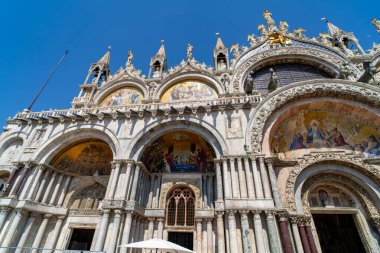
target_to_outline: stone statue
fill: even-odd
[[[242,45],[241,48],[243,52],[245,52],[249,50],[249,47],[248,47],[244,45]]]
[[[126,65],[131,65],[133,61],[133,57],[134,57],[132,50],[129,50],[128,55],[127,61]]]
[[[332,41],[332,37],[328,34],[326,33],[323,33],[319,34],[319,37],[322,43],[322,44],[331,46],[332,44],[331,39]]]
[[[272,19],[272,14],[267,10],[265,10],[263,14],[264,19],[265,19],[269,30],[272,30],[275,26],[275,22],[273,18]]]
[[[253,47],[257,44],[256,38],[255,40],[255,36],[253,33],[252,35],[248,35],[247,41],[248,40],[252,48]]]
[[[232,46],[230,50],[230,52],[233,52],[234,57],[237,58],[239,57],[240,53],[239,48],[239,44],[236,44],[232,45]]]
[[[281,21],[280,24],[279,30],[284,33],[288,32],[288,28],[289,26],[286,21]]]
[[[268,32],[264,25],[263,26],[262,24],[258,26],[258,30],[259,30],[262,36],[267,36],[268,34]]]
[[[294,36],[301,39],[306,39],[307,37],[302,33],[306,31],[306,30],[302,28],[299,28],[295,30],[294,29],[293,34]]]
[[[380,20],[378,20],[378,19],[374,17],[374,19],[373,17],[371,21],[372,25],[373,25],[375,26],[379,35],[380,35]]]
[[[187,59],[189,60],[193,58],[193,46],[189,44],[187,46]]]

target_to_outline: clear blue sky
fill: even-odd
[[[380,17],[380,1],[376,0],[329,0],[307,1],[303,0],[275,1],[259,1],[255,0],[245,1],[226,0],[210,1],[189,0],[151,1],[122,1],[101,0],[25,1],[2,1],[0,20],[0,48],[1,52],[0,63],[1,91],[0,126],[5,125],[5,119],[26,108],[67,48],[70,53],[34,107],[32,111],[47,110],[51,108],[69,108],[73,97],[78,96],[79,86],[84,80],[90,64],[98,60],[106,51],[108,45],[112,45],[111,69],[114,73],[120,66],[124,66],[128,50],[133,49],[135,66],[147,74],[150,58],[159,49],[161,39],[165,40],[169,67],[177,65],[186,56],[186,44],[191,43],[194,47],[194,55],[197,60],[212,65],[212,50],[216,42],[215,32],[220,32],[227,47],[234,43],[246,43],[247,34],[258,34],[257,25],[263,23],[262,13],[264,9],[270,9],[276,22],[286,20],[292,30],[302,26],[307,30],[306,34],[311,38],[321,32],[326,32],[326,24],[319,19],[326,17],[333,23],[345,30],[354,32],[365,50],[371,46],[373,41],[380,43],[380,37],[369,21],[375,16]]]

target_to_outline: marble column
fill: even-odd
[[[28,171],[25,176],[23,181],[17,194],[20,200],[21,199],[26,199],[31,187],[38,172],[38,168],[32,163],[28,162],[26,163],[25,164],[25,168],[26,167]]]
[[[303,220],[299,220],[298,222],[299,230],[300,235],[302,244],[303,245],[303,249],[305,253],[311,253],[311,251],[307,236],[306,234],[305,225],[302,221]]]
[[[58,216],[56,222],[54,229],[51,236],[50,235],[50,239],[47,244],[46,248],[49,249],[54,249],[55,247],[60,234],[63,221],[65,217],[66,216]]]
[[[45,186],[47,182],[48,178],[52,172],[51,171],[50,169],[46,169],[41,183],[38,188],[38,189],[37,193],[34,199],[35,202],[39,202],[41,198],[42,194],[44,191]]]
[[[207,177],[208,176],[204,175],[202,177],[202,191],[203,203],[203,207],[204,209],[208,208],[208,203],[207,186]]]
[[[93,250],[98,251],[103,251],[103,249],[106,237],[108,226],[109,220],[109,216],[110,210],[106,209],[104,210],[103,211],[103,215],[101,219],[99,230],[96,242],[95,249]]]
[[[243,252],[246,253],[252,253],[252,251],[249,239],[249,226],[248,215],[249,211],[247,210],[242,210],[240,211],[241,219],[240,217],[241,222],[242,234],[243,248]]]
[[[288,227],[287,219],[287,215],[284,213],[280,213],[279,216],[279,223],[281,239],[284,253],[293,253],[293,248],[292,244]]]
[[[150,217],[150,218],[147,219],[149,220],[148,227],[148,235],[147,233],[148,238],[146,239],[151,239],[153,238],[154,228],[154,224],[155,218]]]
[[[12,222],[9,227],[8,231],[6,231],[6,235],[1,245],[3,247],[10,247],[14,238],[16,232],[19,227],[20,223],[22,219],[27,213],[25,210],[18,208],[16,209],[15,210],[15,216]]]
[[[197,232],[196,230],[197,240],[197,246],[196,244],[197,251],[195,252],[200,253],[202,252],[202,219],[196,219],[196,226]]]
[[[257,166],[256,159],[256,157],[252,157],[251,160],[254,182],[255,190],[256,194],[256,198],[259,199],[263,199],[264,197],[263,190],[262,186],[261,179]]]
[[[111,233],[109,238],[111,239],[109,241],[107,253],[112,253],[116,252],[118,234],[120,226],[122,210],[115,210],[114,213],[113,223]]]
[[[9,178],[8,176],[7,182],[5,186],[8,189],[10,185],[12,185],[16,177],[18,169],[18,167],[14,166],[12,166],[11,172]]]
[[[239,179],[240,193],[240,197],[242,198],[246,198],[248,197],[247,190],[246,176],[244,170],[243,172],[242,157],[237,157],[237,161],[238,173]]]
[[[64,199],[66,195],[71,179],[71,176],[69,175],[67,175],[65,180],[64,185],[58,200],[57,205],[59,207],[61,207],[63,205]]]
[[[216,179],[217,195],[217,201],[222,201],[223,199],[223,188],[221,168],[220,160],[215,160]]]
[[[276,227],[276,223],[273,211],[265,211],[268,231],[269,243],[271,252],[281,252],[281,249],[279,237]]]
[[[148,198],[147,208],[152,208],[153,196],[155,176],[152,174],[150,177],[150,189],[149,193]]]
[[[41,202],[42,204],[46,204],[47,202],[47,200],[50,195],[51,190],[53,186],[54,180],[55,182],[55,178],[57,174],[57,172],[55,171],[53,171],[52,177],[51,177],[48,185],[47,188],[44,193],[43,198]]]
[[[229,236],[230,253],[238,253],[237,235],[236,232],[236,220],[235,215],[236,211],[232,210],[227,210],[228,216],[228,224],[229,230],[228,228]]]
[[[36,167],[37,171],[38,169],[36,177],[32,183],[32,185],[27,195],[26,199],[28,200],[32,200],[34,194],[36,190],[36,189],[40,183],[41,177],[45,168],[45,166],[43,165],[37,165]]]
[[[247,184],[248,198],[251,199],[255,199],[254,181],[253,180],[252,174],[250,168],[249,162],[249,158],[247,157],[243,157],[244,162],[244,166],[246,178]]]
[[[225,253],[225,246],[224,225],[223,212],[216,212],[217,216],[217,234],[218,252],[221,253]]]
[[[157,236],[158,239],[163,239],[163,225],[164,219],[162,218],[158,218],[157,221],[158,221]]]
[[[156,186],[155,190],[156,188],[155,199],[155,206],[153,207],[158,208],[159,208],[159,199],[160,195],[161,183],[161,175],[159,175],[161,174],[157,175],[157,181]]]
[[[264,191],[264,195],[265,199],[269,199],[272,198],[271,194],[271,190],[268,175],[267,170],[265,164],[264,159],[265,158],[261,157],[259,159],[260,168],[260,172],[263,184]]]
[[[207,178],[207,194],[208,204],[209,202],[208,206],[211,208],[213,208],[213,188],[214,190],[213,185],[213,177],[210,175],[208,175]]]
[[[316,246],[313,235],[311,228],[311,217],[306,217],[306,227],[305,225],[306,236],[307,236],[311,251],[311,253],[317,253],[318,251],[316,247]]]
[[[297,224],[298,221],[296,220],[299,219],[295,216],[291,216],[293,217],[290,217],[291,229],[292,229],[293,239],[294,240],[297,253],[304,253],[300,236]]]
[[[126,174],[124,178],[124,183],[123,185],[125,186],[124,191],[122,197],[122,199],[124,199],[128,200],[128,189],[130,188],[130,184],[131,180],[130,180],[132,168],[134,162],[131,160],[129,161],[127,161]]]
[[[32,213],[28,219],[23,229],[23,231],[21,237],[18,242],[17,247],[17,248],[15,251],[15,253],[21,253],[29,235],[33,226],[37,215],[36,213]]]
[[[224,197],[230,199],[232,197],[231,192],[231,179],[228,172],[228,162],[226,158],[222,160],[223,162],[223,175],[224,193]]]
[[[136,163],[134,176],[133,177],[132,187],[131,190],[130,199],[131,201],[135,201],[137,190],[139,178],[140,172],[140,164],[138,163]]]
[[[58,191],[60,190],[62,182],[64,175],[61,173],[59,176],[58,180],[54,188],[54,189],[53,193],[49,202],[49,205],[54,205],[55,201],[55,200],[57,197]]]
[[[24,180],[27,174],[28,170],[29,167],[27,165],[20,170],[19,174],[16,179],[15,182],[15,184],[11,191],[9,196],[12,198],[16,198],[19,191],[21,187],[22,183]]]
[[[114,167],[113,174],[112,178],[111,185],[108,197],[110,199],[114,199],[115,193],[120,172],[120,168],[122,164],[122,161],[113,161],[112,164]]]
[[[129,243],[129,239],[131,232],[131,226],[133,215],[132,217],[133,213],[131,211],[127,211],[125,215],[124,229],[123,230],[121,244],[127,244]],[[127,248],[123,247],[120,247],[120,253],[125,253],[127,252]]]
[[[45,231],[48,224],[49,220],[52,216],[51,214],[44,214],[43,217],[43,219],[38,230],[37,234],[34,239],[34,241],[32,245],[33,250],[31,251],[34,253],[35,253],[39,252],[38,248],[40,247],[41,242],[44,237]]]
[[[207,253],[208,249],[207,248],[207,243],[208,239],[207,232],[207,223],[206,219],[203,219],[202,226],[202,251],[203,253]]]
[[[10,208],[5,206],[0,206],[0,232],[1,230],[3,225],[10,210]]]
[[[230,163],[231,178],[232,184],[232,196],[235,198],[240,198],[239,187],[239,185],[238,178],[235,166],[235,159],[234,157],[230,157],[229,159]]]
[[[262,227],[261,216],[260,215],[261,211],[253,211],[254,215],[254,230],[256,242],[257,249],[257,253],[265,253],[265,248],[263,234]]]
[[[212,219],[206,219],[207,225],[207,253],[213,253],[214,244],[213,243],[213,236],[212,223]]]
[[[274,200],[275,206],[278,208],[283,208],[277,184],[277,179],[273,166],[273,162],[271,158],[268,159],[265,159],[265,160],[267,164],[269,177]]]

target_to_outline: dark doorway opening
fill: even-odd
[[[365,252],[365,250],[360,237],[352,215],[348,214],[313,214],[313,219],[315,224],[319,239],[321,247],[323,253],[356,253]]]
[[[96,229],[73,229],[73,230],[68,248],[70,250],[86,250],[86,251],[90,250],[95,230]]]
[[[169,232],[168,235],[168,241],[172,242],[188,249],[193,250],[193,233],[191,232]]]

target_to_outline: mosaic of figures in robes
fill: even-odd
[[[380,157],[380,133],[375,128],[365,124],[358,120],[338,112],[324,111],[302,111],[296,115],[292,116],[287,119],[274,131],[272,141],[272,149],[274,153],[277,153],[280,158],[286,159],[292,157],[303,155],[307,150],[314,149],[339,149],[352,151],[364,158],[371,158]]]
[[[116,106],[129,104],[133,104],[140,103],[140,102],[143,98],[142,94],[137,90],[132,88],[124,88],[116,91],[107,96],[102,102],[101,105],[104,106]]]
[[[109,147],[104,143],[96,141],[90,141],[88,142],[81,143],[74,146],[65,151],[53,162],[53,166],[59,169],[74,173],[81,175],[89,176],[96,175],[109,175],[111,170],[111,163],[113,159],[113,154]]]
[[[161,101],[166,102],[172,101],[187,100],[192,100],[207,99],[216,98],[217,94],[215,90],[208,85],[206,84],[194,81],[187,81],[175,85],[168,89],[163,95],[161,99]]]
[[[214,171],[214,163],[215,153],[212,147],[200,137],[192,133],[180,131],[178,132],[168,133],[160,137],[146,148],[142,156],[141,160],[149,170],[154,173],[179,172],[210,172]]]

